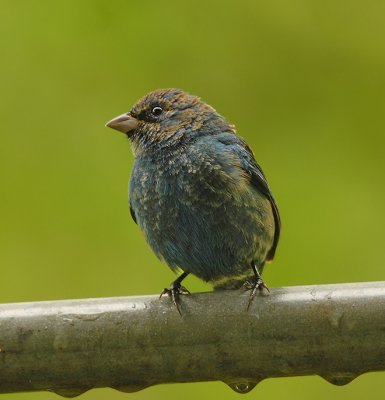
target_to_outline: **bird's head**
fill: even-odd
[[[146,95],[137,102],[128,113],[123,114],[109,121],[106,126],[117,130],[126,134],[132,142],[135,153],[140,153],[145,150],[154,146],[162,147],[170,147],[198,135],[207,134],[214,134],[213,130],[229,127],[228,123],[210,106],[197,97],[189,94],[179,89],[158,89]]]

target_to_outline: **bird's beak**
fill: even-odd
[[[138,120],[133,117],[128,113],[126,113],[118,116],[106,123],[106,126],[119,131],[126,134],[135,129],[138,125]]]

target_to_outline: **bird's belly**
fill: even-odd
[[[158,179],[156,183],[138,191],[133,189],[131,196],[138,222],[144,233],[147,240],[154,252],[174,270],[180,268],[208,281],[214,281],[224,277],[239,276],[250,270],[250,263],[254,261],[262,265],[273,242],[274,230],[274,221],[270,202],[253,187],[232,188],[223,192],[219,187],[206,189],[202,186],[180,185],[176,182],[163,181]]]

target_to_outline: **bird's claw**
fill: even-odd
[[[261,276],[256,276],[255,281],[253,282],[247,281],[242,285],[241,290],[243,291],[248,290],[252,291],[250,293],[248,304],[246,309],[249,310],[250,306],[254,299],[258,290],[261,291],[265,289],[266,291],[270,293],[269,289],[265,284],[262,279]]]
[[[185,295],[190,294],[190,291],[183,286],[178,282],[173,282],[170,288],[165,288],[161,293],[159,299],[164,295],[166,294],[172,298],[172,301],[176,307],[179,314],[182,315],[180,308],[180,295]]]

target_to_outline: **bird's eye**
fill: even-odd
[[[162,114],[163,110],[161,107],[157,106],[153,108],[152,111],[151,111],[154,116],[160,116],[158,115]]]

